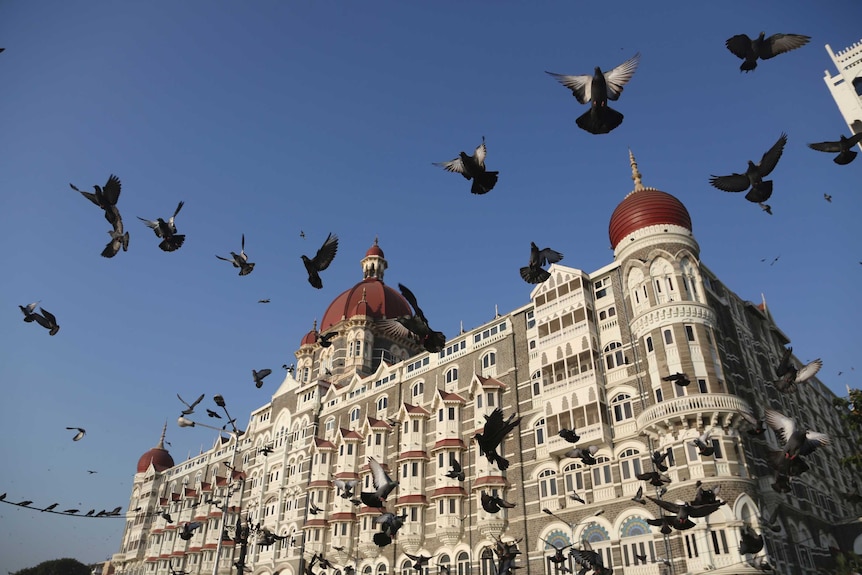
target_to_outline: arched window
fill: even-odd
[[[632,418],[633,415],[632,410],[631,397],[627,394],[620,393],[613,398],[611,402],[613,408],[614,418],[615,422],[620,422]]]
[[[362,573],[364,574],[362,575],[372,575],[372,568],[370,565],[366,565],[363,569]]]
[[[377,410],[377,411],[381,411],[385,410],[388,406],[388,397],[384,395],[379,398],[378,399],[376,404]]]
[[[387,568],[385,563],[379,563],[377,567],[377,574],[380,575],[386,575],[387,573]]]
[[[330,417],[332,418],[327,419],[325,423],[325,430],[326,432],[330,432],[334,431],[335,421],[335,417]]]
[[[545,444],[545,433],[546,431],[545,426],[546,422],[544,418],[537,420],[535,426],[535,432],[536,444],[537,446]]]
[[[438,567],[438,575],[451,575],[450,561],[450,557],[446,554],[444,554],[439,557],[437,561]]]
[[[612,480],[610,461],[608,457],[602,456],[596,458],[597,463],[592,466],[593,484],[593,488],[606,484],[610,484]]]
[[[424,383],[421,381],[417,381],[412,387],[412,394],[413,398],[421,396],[424,392]]]
[[[456,559],[457,563],[457,575],[470,575],[470,563],[469,556],[466,552],[462,551],[458,555]]]
[[[445,381],[447,384],[457,382],[458,378],[458,367],[454,367],[450,369],[445,373]]]
[[[412,561],[408,559],[403,562],[401,568],[401,575],[412,575],[413,570],[412,565]]]
[[[358,420],[360,417],[360,407],[356,407],[351,410],[350,415],[350,422],[354,422]]]
[[[619,457],[620,463],[621,476],[623,480],[632,480],[636,479],[636,475],[642,473],[641,464],[639,453],[636,449],[630,448],[622,452]]]
[[[541,472],[538,477],[539,481],[540,498],[544,499],[547,498],[557,496],[557,490],[556,471],[549,469]]]
[[[664,337],[665,344],[672,344],[673,342],[673,338],[672,331],[669,329],[665,329],[663,333]]]
[[[482,363],[483,369],[488,369],[496,365],[496,353],[492,351],[486,354],[482,358]]]
[[[488,546],[481,551],[481,575],[496,575],[497,571],[497,567],[495,557],[493,551]]]
[[[608,308],[607,312],[608,318],[613,317],[616,315],[616,311],[614,306]]]
[[[606,366],[608,370],[625,365],[627,363],[622,350],[622,344],[619,342],[612,342],[604,347]]]

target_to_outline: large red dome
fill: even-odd
[[[609,236],[612,248],[615,249],[620,241],[633,232],[649,226],[666,224],[680,226],[692,231],[692,226],[690,216],[684,205],[675,197],[665,192],[652,188],[641,188],[632,192],[617,206],[611,217],[609,227]]]
[[[393,318],[405,315],[413,315],[410,305],[400,293],[384,284],[381,280],[375,277],[367,277],[335,298],[324,314],[319,328],[320,332],[324,332],[340,321],[359,315],[366,315],[376,319]]]
[[[139,460],[137,466],[137,473],[141,473],[146,471],[152,463],[157,472],[161,472],[174,466],[174,461],[168,451],[163,448],[155,447],[146,452]]]

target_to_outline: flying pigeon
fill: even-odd
[[[322,281],[318,273],[327,269],[336,255],[338,247],[338,237],[330,232],[327,238],[316,253],[313,259],[309,259],[306,255],[302,255],[301,258],[304,264],[308,274],[308,282],[314,287],[318,289],[322,289]]]
[[[185,401],[178,393],[177,395],[178,399],[188,408],[182,411],[182,415],[189,415],[194,413],[194,407],[201,402],[204,398],[206,394],[201,394],[195,401],[190,404]]]
[[[555,552],[553,556],[549,556],[548,560],[553,563],[564,573],[570,573],[571,571],[566,564],[567,562],[566,556],[563,553],[564,550],[572,546],[572,544],[565,545],[561,547],[558,547],[543,539],[541,540],[551,547],[554,548]]]
[[[832,197],[830,194],[824,193],[823,196],[825,200],[829,203],[833,202],[832,201]]]
[[[101,257],[110,258],[115,256],[120,250],[127,251],[129,243],[129,232],[124,230],[122,219],[118,211],[115,220],[113,223],[113,229],[107,232],[111,238],[101,253]]]
[[[175,211],[168,221],[158,217],[156,221],[147,220],[146,218],[137,217],[155,232],[156,237],[163,239],[159,246],[164,252],[172,252],[177,250],[183,245],[186,236],[181,234],[177,234],[177,229],[174,222],[175,218],[183,207],[184,202],[180,201]]]
[[[184,523],[182,530],[179,535],[181,539],[186,540],[186,541],[191,539],[193,535],[195,530],[202,527],[203,523],[198,521],[191,522]]]
[[[222,417],[216,412],[212,410],[207,408],[206,411],[207,415],[212,418],[216,418],[221,419]]]
[[[309,505],[309,513],[313,515],[315,515],[319,514],[323,510],[317,506],[316,505],[312,500]]]
[[[528,266],[520,267],[520,275],[527,283],[534,284],[538,284],[543,282],[550,278],[550,273],[541,266],[558,262],[563,259],[563,254],[550,248],[539,249],[535,243],[531,241],[531,251]]]
[[[691,382],[687,375],[684,373],[679,372],[662,378],[663,381],[673,381],[676,385],[683,386],[683,387],[688,386]]]
[[[263,369],[259,371],[253,369],[252,372],[254,381],[256,388],[261,388],[264,382],[263,379],[272,373],[272,369]]]
[[[49,331],[49,335],[53,336],[57,334],[60,328],[58,324],[55,316],[43,308],[40,307],[40,313],[33,314],[33,319],[40,325]]]
[[[786,458],[793,459],[800,455],[804,456],[809,454],[819,447],[823,447],[832,443],[830,438],[827,434],[801,428],[797,425],[796,421],[774,410],[768,408],[765,412],[765,420],[768,426],[775,431],[779,439],[784,445],[784,454]]]
[[[81,428],[75,427],[66,427],[67,430],[74,430],[77,432],[73,438],[73,441],[77,441],[81,440],[84,436],[86,432],[86,430]]]
[[[822,367],[822,362],[819,358],[814,360],[799,368],[796,367],[791,357],[792,347],[787,347],[776,370],[779,379],[773,382],[773,386],[779,391],[784,392],[791,392],[795,390],[796,384],[805,382],[819,372]]]
[[[762,418],[757,418],[752,414],[744,411],[740,411],[740,415],[753,427],[747,430],[747,433],[752,436],[762,435],[767,429],[765,422]]]
[[[593,75],[565,75],[547,72],[563,85],[570,89],[579,103],[583,104],[590,103],[590,110],[578,117],[575,121],[579,127],[593,134],[607,134],[623,122],[623,115],[608,106],[608,100],[614,101],[618,100],[624,86],[632,77],[639,63],[640,56],[638,52],[631,58],[604,74],[599,67],[595,67]]]
[[[809,143],[808,147],[814,150],[831,153],[839,153],[833,160],[836,164],[843,165],[849,164],[857,155],[856,151],[850,150],[853,146],[859,144],[862,139],[862,131],[848,138],[842,134],[839,141],[828,141],[816,143]]]
[[[438,353],[443,350],[447,339],[443,333],[431,329],[426,317],[418,305],[415,295],[403,284],[398,284],[399,289],[414,311],[414,315],[408,315],[392,318],[378,320],[378,325],[385,335],[393,338],[397,337],[418,339],[426,351],[433,353]]]
[[[762,527],[765,527],[776,533],[781,531],[781,525],[777,522],[777,518],[778,506],[776,505],[771,511],[768,515],[764,514],[759,514],[759,522]]]
[[[757,534],[750,525],[745,524],[742,529],[739,551],[740,555],[755,554],[761,551],[764,546],[764,539],[762,534]]]
[[[714,454],[715,449],[710,442],[711,430],[708,430],[692,441],[692,444],[698,448],[698,451],[701,456],[710,456]]]
[[[574,501],[584,504],[586,503],[584,499],[580,496],[579,496],[577,492],[573,491],[573,492],[569,494],[569,498],[573,500]]]
[[[111,174],[108,180],[103,188],[97,185],[93,186],[95,193],[86,192],[79,189],[71,183],[69,184],[72,189],[80,193],[94,204],[104,210],[106,220],[113,226],[118,214],[116,207],[121,190],[121,180],[116,176]]]
[[[563,428],[559,431],[558,435],[566,441],[570,443],[576,443],[580,440],[580,436],[572,429]]]
[[[504,422],[502,409],[498,407],[494,410],[490,416],[484,415],[486,421],[482,433],[476,433],[474,436],[478,446],[480,455],[484,455],[492,465],[496,463],[500,471],[505,471],[509,466],[509,461],[500,455],[497,450],[506,435],[520,423],[521,419],[516,413],[511,414]]]
[[[599,553],[595,551],[587,540],[583,539],[581,543],[581,549],[570,548],[569,554],[575,562],[584,568],[579,573],[592,569],[595,575],[612,575],[613,569],[604,567],[602,557]]]
[[[353,491],[357,483],[357,480],[352,480],[334,479],[333,484],[335,487],[339,496],[345,499],[351,499],[354,495]]]
[[[445,474],[445,476],[460,481],[465,481],[465,476],[461,464],[453,458],[451,461],[451,465],[452,469]]]
[[[643,496],[643,486],[641,485],[638,489],[635,496],[630,499],[633,501],[639,503],[646,506],[646,502]]]
[[[35,315],[34,311],[40,302],[37,301],[24,306],[19,305],[19,309],[21,310],[24,315],[23,321],[28,322],[33,322],[35,319]]]
[[[317,343],[319,343],[321,347],[326,348],[332,345],[331,339],[336,336],[340,333],[336,331],[331,331],[326,333],[317,335]]]
[[[244,234],[242,234],[241,241],[241,251],[238,255],[234,252],[230,252],[232,258],[227,258],[216,255],[218,259],[229,262],[236,268],[240,270],[238,275],[243,276],[250,274],[254,270],[255,263],[248,262],[248,256],[244,251]]]
[[[481,495],[481,505],[486,512],[494,514],[499,512],[503,508],[514,508],[516,504],[508,502],[497,496],[483,491]]]
[[[668,466],[664,462],[668,456],[670,452],[668,451],[654,451],[651,456],[651,460],[655,467],[657,471],[664,472],[668,472]]]
[[[717,503],[721,501],[717,497],[720,491],[721,487],[720,485],[710,488],[705,488],[699,479],[696,483],[696,491],[694,499],[691,503],[692,505],[697,506],[707,504]]]
[[[748,201],[761,204],[771,197],[773,189],[773,180],[762,180],[773,171],[782,155],[784,147],[787,142],[787,135],[783,132],[774,145],[763,155],[759,164],[755,164],[749,159],[747,171],[742,174],[736,173],[726,176],[711,176],[710,184],[720,190],[727,192],[741,192],[749,190],[745,197]]]
[[[380,526],[380,532],[374,534],[373,539],[374,543],[380,547],[383,547],[391,543],[393,538],[404,524],[407,518],[407,513],[405,510],[400,516],[389,512],[383,513],[374,520],[374,523]]]
[[[581,459],[582,462],[587,465],[593,465],[598,461],[593,457],[598,451],[600,447],[594,445],[583,448],[576,447],[565,452],[562,457],[565,458],[574,458]]]
[[[652,486],[660,487],[671,482],[670,478],[656,471],[646,472],[636,474],[636,479],[643,481],[648,481]]]
[[[265,304],[270,303],[270,298],[264,298],[266,299],[262,299],[258,300],[258,303]]]
[[[375,492],[360,492],[360,498],[364,504],[370,507],[382,508],[386,498],[398,485],[399,481],[393,481],[383,468],[381,464],[372,457],[368,457],[368,463],[372,476],[372,483],[375,489]]]
[[[413,561],[413,568],[422,574],[423,570],[423,567],[427,565],[428,561],[432,558],[429,556],[427,557],[423,555],[418,556],[405,553],[405,555]]]
[[[460,174],[467,180],[473,179],[473,183],[471,187],[471,193],[479,195],[484,194],[492,190],[498,181],[498,171],[487,171],[485,167],[485,158],[487,153],[484,135],[481,144],[477,146],[472,156],[467,156],[466,152],[460,151],[459,157],[447,162],[437,162],[433,164],[443,168],[447,171]]]
[[[810,37],[805,35],[776,33],[765,39],[765,33],[761,32],[757,38],[753,40],[744,34],[736,35],[726,40],[726,46],[728,50],[740,59],[744,60],[740,67],[740,71],[749,72],[756,68],[758,59],[766,60],[781,54],[801,47],[809,42]]]
[[[166,510],[163,510],[160,515],[167,523],[173,523],[174,521],[170,515]]]

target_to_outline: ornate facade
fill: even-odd
[[[824,80],[834,100],[853,135],[862,132],[862,65],[862,40],[854,44],[836,53],[826,44],[826,49],[838,73],[834,77],[827,69],[824,74]]]

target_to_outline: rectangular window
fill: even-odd
[[[720,441],[717,439],[712,439],[711,441],[714,448],[714,452],[713,457],[716,459],[721,459],[723,458]]]
[[[443,452],[439,452],[441,453],[438,453],[438,467],[442,469],[444,465],[444,456]]]
[[[685,395],[686,395],[685,390],[686,388],[682,386],[675,384],[674,386],[675,392],[675,396],[677,397],[681,397]]]
[[[666,279],[668,287],[668,288],[670,291],[674,291],[673,282],[671,277],[667,277]]]
[[[663,400],[663,393],[661,389],[657,389],[655,390],[656,402],[662,402]]]
[[[702,393],[708,393],[708,391],[707,384],[705,379],[699,379],[697,380],[699,391]]]
[[[451,421],[455,421],[456,417],[455,407],[449,407],[448,410],[448,419]]]
[[[444,512],[444,504],[443,499],[439,499],[441,500],[438,500],[438,514],[442,515]]]
[[[493,392],[487,394],[487,405],[490,407],[495,405],[495,401],[494,394]]]
[[[419,473],[419,466],[418,462],[412,462],[412,476],[414,477],[418,477]]]
[[[672,344],[673,342],[673,338],[671,330],[667,329],[668,330],[664,330],[664,339],[666,344]]]
[[[455,514],[456,512],[456,499],[452,498],[451,498],[447,501],[449,501],[449,513],[451,514]]]
[[[348,444],[347,447],[347,453],[348,455],[352,455],[353,453],[353,444]]]
[[[685,325],[685,330],[688,341],[693,342],[695,341],[695,338],[693,330],[693,326],[689,325]]]
[[[646,343],[647,351],[649,352],[653,352],[654,350],[652,339],[651,337],[647,337],[646,339]]]
[[[656,287],[656,291],[657,293],[661,293],[662,292],[661,288],[661,284],[659,279],[656,279],[655,282]]]
[[[419,431],[419,421],[418,419],[414,419],[413,422],[413,431],[414,433],[418,433]]]
[[[382,443],[382,434],[380,433],[375,433],[375,444],[377,445],[381,445]]]
[[[444,417],[443,410],[442,408],[438,410],[438,421],[441,422],[442,422]]]
[[[694,462],[699,461],[699,453],[696,447],[692,443],[687,441],[685,445],[686,445],[688,459],[690,462]]]

